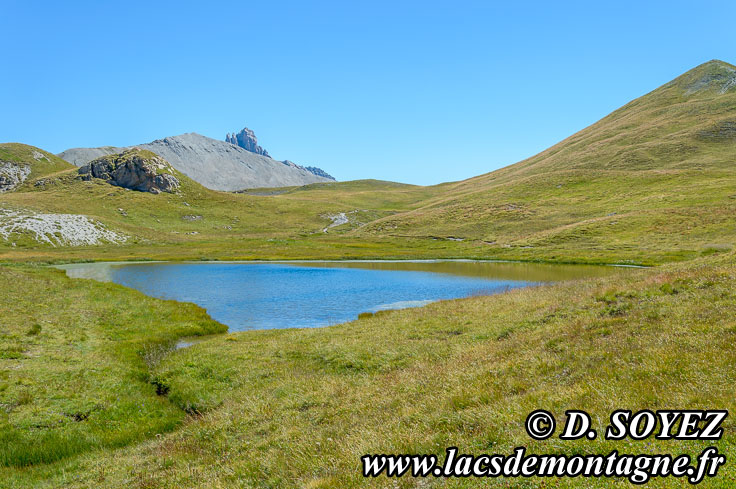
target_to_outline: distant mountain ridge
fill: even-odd
[[[204,186],[214,190],[233,191],[251,188],[270,187],[299,186],[314,183],[336,181],[323,170],[316,168],[306,168],[289,161],[277,161],[265,155],[256,153],[231,143],[210,138],[194,133],[189,133],[157,140],[149,143],[128,147],[107,146],[95,148],[73,148],[60,153],[59,157],[78,166],[82,166],[99,157],[120,152],[134,147],[151,151],[165,159],[176,169]]]
[[[320,168],[311,166],[306,166],[305,169],[314,174],[318,176],[321,176],[335,181],[334,177]],[[285,163],[294,163],[287,160],[285,160]]]

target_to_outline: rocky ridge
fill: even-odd
[[[319,176],[330,179],[331,180],[335,180],[335,178],[331,175],[320,168],[311,166],[306,166],[305,169],[310,172],[318,176]]]
[[[246,127],[237,133],[230,133],[226,134],[225,141],[229,143],[244,149],[253,153],[265,156],[270,157],[269,153],[263,148],[257,144],[257,138],[251,129]],[[303,169],[319,177],[335,181],[334,177],[320,168],[312,166],[301,166],[287,159],[282,161],[285,165]]]

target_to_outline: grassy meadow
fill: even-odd
[[[157,431],[148,440],[112,450],[89,445],[79,448],[79,454],[52,463],[0,468],[0,480],[8,487],[386,487],[386,478],[361,479],[359,456],[365,453],[401,452],[442,454],[446,446],[455,445],[470,453],[506,453],[521,444],[538,453],[607,453],[612,450],[637,453],[696,453],[706,446],[701,442],[663,441],[587,442],[533,441],[524,433],[523,420],[534,409],[545,408],[560,416],[569,408],[588,410],[602,429],[610,412],[618,408],[734,408],[736,315],[734,255],[725,256],[536,288],[518,290],[499,295],[436,303],[422,308],[387,312],[330,328],[256,331],[219,336],[165,356],[148,368],[134,355],[124,357],[138,372],[110,367],[104,374],[111,385],[118,378],[138,378],[125,393],[136,401],[147,400],[145,419],[161,421],[155,426],[132,423],[118,428],[132,439]],[[113,286],[68,279],[55,270],[19,269],[60,287],[74,286],[79,293],[136,294]],[[91,430],[115,408],[125,409],[127,399],[119,391],[107,410],[91,410],[87,419],[75,422],[57,414],[68,424]],[[482,481],[489,487],[579,487],[580,480],[531,480],[515,483],[502,480]],[[58,345],[43,329],[38,338],[22,330],[15,333],[26,349],[19,364],[33,363],[31,344]],[[47,383],[30,385],[32,368],[27,366],[25,398],[41,412]],[[736,477],[732,464],[725,465],[717,479],[705,482],[702,487],[731,487]],[[733,421],[726,420],[726,436],[716,446],[731,459],[736,453]],[[465,479],[427,480],[421,487],[477,487],[478,481]],[[88,403],[99,403],[110,391],[92,389],[79,395]],[[620,487],[629,483],[606,480],[585,480],[585,487]],[[77,359],[78,368],[100,368],[92,353]],[[650,487],[686,487],[687,481],[653,480]],[[13,415],[16,423],[33,419],[33,409],[24,407]],[[407,477],[390,482],[397,487],[416,487],[419,482]],[[44,309],[57,310],[53,295],[47,295]],[[58,366],[46,360],[46,368],[59,374]],[[16,385],[15,376],[3,381]]]
[[[79,488],[117,487],[148,488],[208,487],[229,488],[629,487],[621,479],[362,479],[359,456],[368,453],[442,453],[453,444],[466,453],[510,453],[518,445],[537,453],[699,453],[706,444],[681,441],[532,441],[522,427],[528,412],[544,407],[560,418],[567,409],[589,410],[600,432],[614,409],[735,409],[736,397],[736,218],[736,89],[721,90],[733,67],[714,60],[691,71],[528,160],[473,179],[424,187],[372,180],[228,193],[209,190],[182,175],[179,193],[147,194],[76,178],[76,169],[46,152],[21,144],[0,144],[0,160],[27,163],[32,169],[31,178],[15,191],[0,194],[0,209],[84,215],[129,238],[125,243],[75,247],[42,245],[29,233],[15,233],[0,242],[0,487]],[[655,266],[482,297],[434,303],[421,308],[362,315],[357,321],[325,328],[254,331],[229,334],[196,305],[154,299],[120,286],[70,278],[46,264],[102,260],[261,260],[265,259],[472,258],[569,263],[645,264]],[[715,479],[703,482],[702,487],[736,487],[736,433],[732,417],[726,419],[724,438],[715,444],[730,460]],[[687,480],[652,480],[647,487],[687,487]],[[174,347],[182,337],[213,335],[183,350]],[[349,223],[327,228],[339,213],[346,213]]]

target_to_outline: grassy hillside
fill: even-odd
[[[641,260],[645,256],[661,261],[691,257],[717,250],[730,249],[736,241],[736,230],[731,223],[736,206],[736,68],[720,61],[713,61],[698,67],[652,92],[628,104],[596,123],[532,158],[491,173],[457,183],[443,185],[441,193],[417,209],[376,220],[360,232],[369,236],[403,236],[450,235],[483,242],[501,256],[568,258],[596,255]]]
[[[0,240],[0,259],[137,258],[186,258],[201,259],[345,257],[461,257],[586,262],[660,263],[727,251],[736,244],[736,227],[731,225],[736,201],[736,68],[720,61],[709,62],[619,109],[598,122],[532,158],[491,173],[460,182],[424,187],[374,181],[316,184],[298,188],[260,189],[235,194],[211,191],[187,179],[178,195],[150,195],[114,188],[102,182],[80,182],[73,171],[59,172],[36,187],[30,182],[17,191],[0,195],[0,206],[58,213],[84,214],[130,237],[126,244],[73,250],[53,250],[28,239]],[[4,145],[26,158],[37,149],[20,145]],[[339,213],[345,213],[349,223],[323,231]],[[60,170],[70,166],[52,159]]]
[[[0,143],[0,162],[7,162],[29,166],[31,170],[25,188],[27,188],[27,183],[31,183],[42,177],[55,174],[55,173],[74,168],[74,166],[58,157],[50,153],[35,147],[18,143]]]
[[[540,288],[517,290],[503,295],[437,303],[423,308],[388,312],[339,326],[317,329],[254,331],[224,336],[175,352],[156,364],[151,374],[174,408],[197,414],[176,431],[124,449],[83,453],[73,458],[20,470],[12,467],[0,469],[0,484],[9,487],[343,487],[416,487],[417,480],[361,479],[359,456],[365,453],[443,453],[445,446],[456,445],[470,453],[506,453],[521,444],[538,453],[620,452],[635,453],[697,453],[704,443],[683,441],[565,442],[555,439],[535,443],[524,433],[523,420],[534,409],[545,408],[560,416],[569,408],[588,410],[602,426],[614,408],[734,408],[736,306],[734,253],[723,257]],[[33,362],[33,352],[51,331],[44,323],[40,338],[28,340],[24,330],[15,334],[34,345],[18,348],[24,362]],[[523,487],[580,487],[580,479],[523,480]],[[727,419],[725,439],[716,444],[729,458],[736,456],[733,419]],[[477,487],[477,479],[426,480],[427,487]],[[716,482],[702,487],[730,487],[736,476],[733,464],[726,464]],[[36,271],[52,287],[68,287],[69,279]],[[686,480],[654,480],[649,487],[687,487]],[[626,484],[608,480],[585,480],[585,487],[622,487]],[[74,291],[102,291],[102,285],[76,281]],[[42,295],[37,308],[56,309],[51,295]],[[22,409],[12,419],[30,423],[33,415]],[[486,480],[484,487],[510,487],[506,480]],[[97,411],[76,425],[93,424]],[[38,384],[24,387],[34,400]],[[73,325],[59,321],[61,335]],[[116,310],[129,314],[124,301]]]
[[[432,190],[414,186],[375,181],[317,184],[305,187],[271,190],[277,195],[265,195],[269,190],[259,190],[257,194],[216,192],[205,188],[183,175],[176,173],[182,184],[177,194],[154,194],[127,190],[96,179],[84,182],[78,178],[76,169],[68,169],[43,180],[42,186],[30,183],[15,191],[0,195],[0,209],[22,209],[32,212],[81,214],[103,223],[110,229],[129,237],[125,244],[54,248],[37,242],[30,235],[15,235],[7,240],[0,239],[0,259],[31,260],[162,258],[234,258],[285,257],[301,258],[322,255],[328,250],[332,257],[405,255],[407,249],[411,255],[442,254],[447,243],[400,243],[396,240],[345,238],[347,232],[375,219],[415,207],[424,198],[432,194]],[[347,224],[324,231],[332,222],[329,216],[345,212],[349,220]]]

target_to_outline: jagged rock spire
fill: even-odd
[[[253,131],[246,127],[239,132],[226,135],[225,141],[229,143],[240,147],[248,151],[268,157],[271,157],[266,150],[257,144],[257,139]]]

